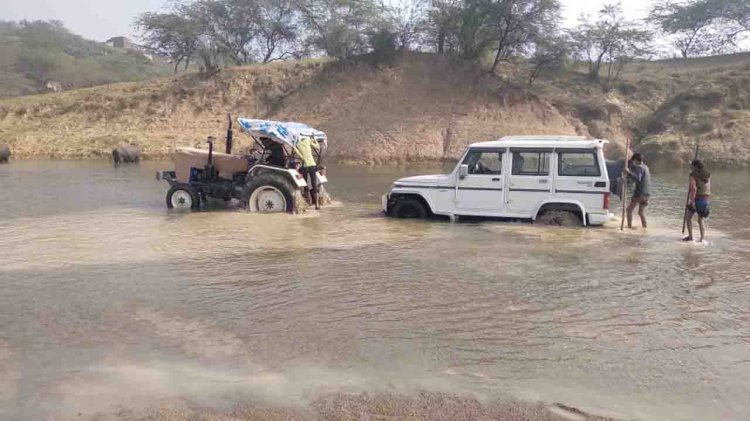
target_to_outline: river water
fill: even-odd
[[[678,243],[686,180],[685,172],[653,169],[656,191],[650,209],[650,229],[621,233],[615,223],[601,229],[567,229],[499,222],[398,221],[378,214],[379,197],[396,177],[437,171],[429,168],[329,167],[334,205],[302,216],[249,214],[224,203],[196,213],[168,212],[163,201],[167,186],[154,180],[154,169],[169,168],[169,163],[150,162],[115,169],[100,161],[15,161],[0,168],[0,419],[123,419],[145,408],[177,404],[223,411],[245,402],[303,408],[325,394],[387,394],[395,399],[424,391],[489,400],[557,402],[591,413],[619,418],[666,420],[750,419],[750,201],[750,171],[715,171],[713,208],[707,246]]]

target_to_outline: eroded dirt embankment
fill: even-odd
[[[475,66],[432,54],[407,54],[387,64],[374,65],[366,58],[343,62],[317,61],[293,62],[229,69],[208,80],[192,75],[141,83],[112,85],[54,94],[0,100],[0,140],[9,143],[16,158],[42,157],[65,158],[107,157],[112,147],[123,142],[138,142],[147,158],[168,156],[177,146],[202,146],[208,134],[223,138],[227,113],[248,117],[303,121],[326,131],[331,139],[330,155],[337,160],[365,163],[387,163],[456,158],[468,143],[510,135],[537,134],[574,134],[608,138],[616,144],[608,149],[611,157],[621,155],[625,136],[635,138],[636,146],[652,158],[680,163],[691,156],[696,142],[701,143],[701,155],[713,162],[744,165],[750,162],[750,60],[743,56],[726,61],[678,63],[664,62],[631,65],[622,82],[607,94],[580,73],[572,70],[541,80],[529,89],[523,83],[523,66],[509,66],[498,75],[490,75]]]

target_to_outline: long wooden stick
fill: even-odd
[[[690,195],[690,182],[689,180],[688,185],[687,194],[683,218],[682,231],[683,235],[686,231],[687,223],[688,211],[687,206],[689,205]],[[699,144],[696,140],[696,145],[695,149],[694,160],[698,160],[699,150]]]
[[[622,178],[622,208],[621,227],[621,231],[623,231],[625,222],[626,214],[627,187],[627,174],[626,170],[628,169],[628,157],[630,146],[630,138],[626,139],[625,157],[625,161],[623,169]]]

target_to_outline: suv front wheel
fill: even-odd
[[[399,200],[395,203],[391,212],[393,217],[406,219],[424,219],[427,215],[427,211],[422,203],[415,199],[408,198]]]

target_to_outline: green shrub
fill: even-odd
[[[68,31],[61,23],[40,21],[15,23],[0,21],[0,97],[45,92],[47,81],[59,82],[64,89],[70,89],[118,82],[143,80],[170,73],[170,66],[165,63],[154,63],[138,52],[113,49],[101,43],[87,40]]]

